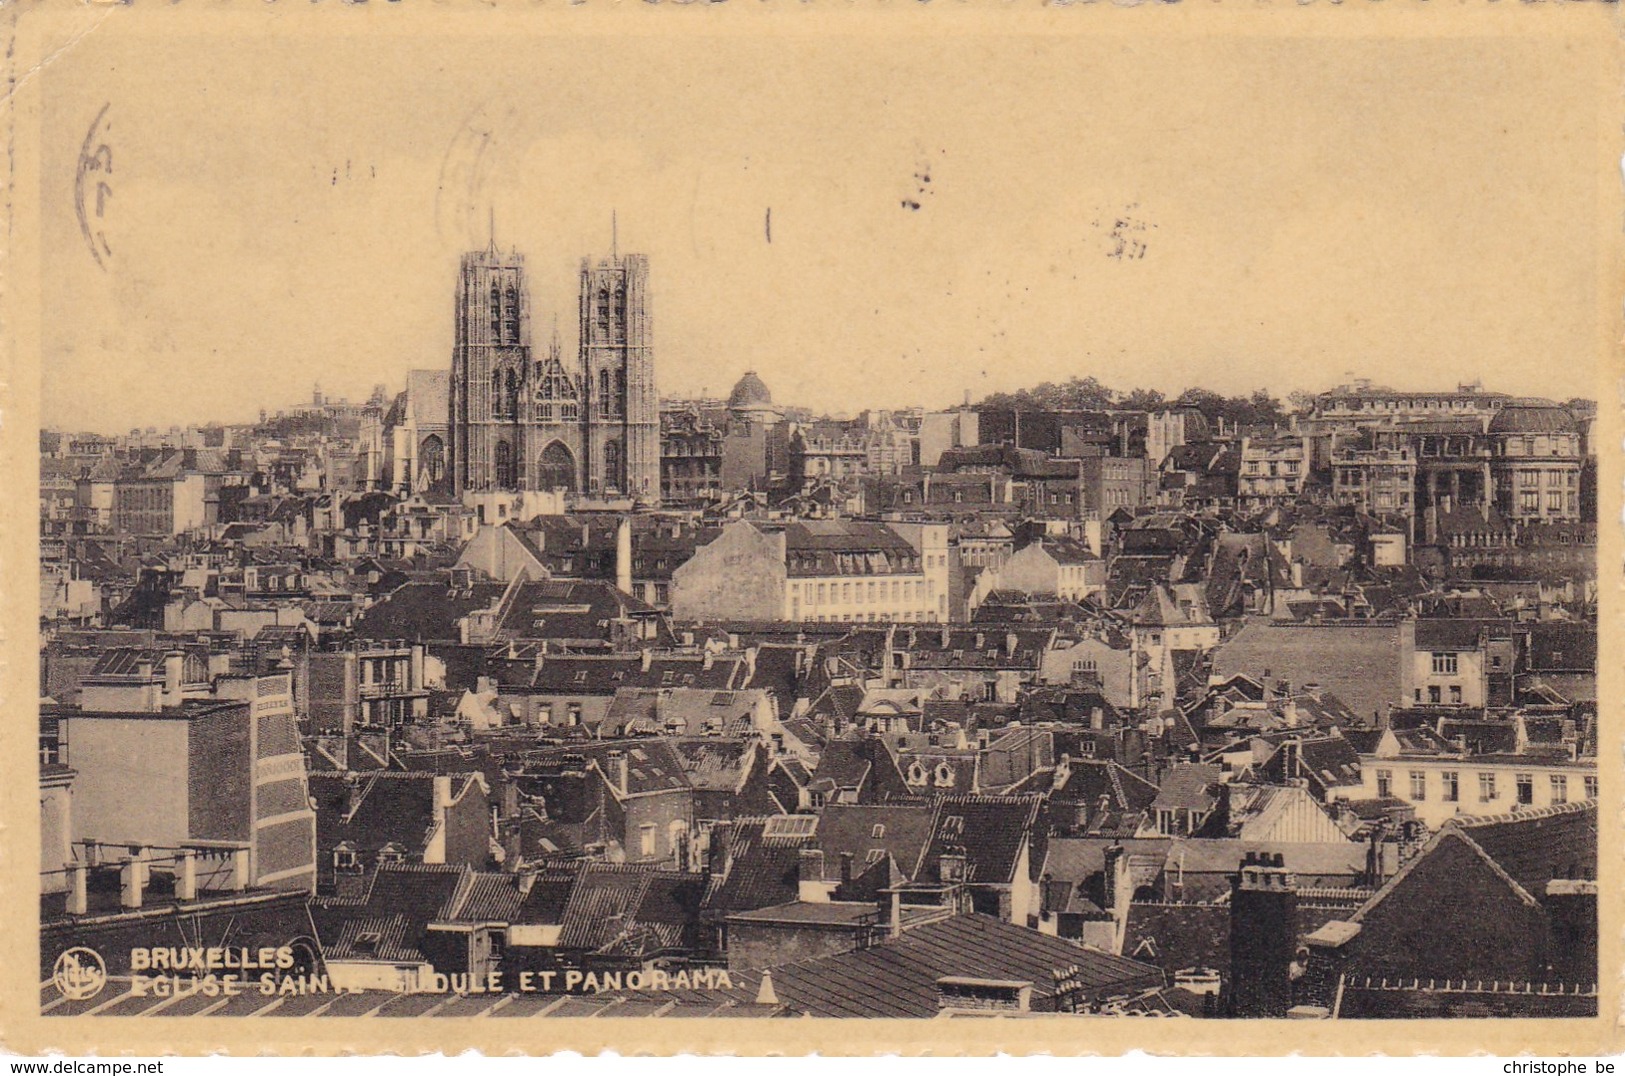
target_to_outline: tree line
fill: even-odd
[[[1137,388],[1124,392],[1113,389],[1093,377],[1074,377],[1062,383],[1044,382],[1030,389],[990,394],[977,405],[981,408],[994,409],[1099,411],[1114,408],[1149,411],[1173,406],[1188,406],[1197,409],[1212,423],[1222,419],[1227,425],[1248,426],[1271,426],[1283,423],[1290,411],[1306,411],[1313,401],[1313,395],[1298,390],[1290,393],[1285,404],[1268,390],[1261,388],[1248,394],[1230,397],[1203,388],[1188,388],[1172,398],[1155,389]]]

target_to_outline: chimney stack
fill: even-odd
[[[1297,952],[1296,878],[1285,866],[1282,854],[1247,852],[1232,882],[1231,913],[1231,978],[1228,1010],[1235,1018],[1285,1017],[1293,1004],[1292,965]]]
[[[633,583],[633,556],[630,517],[622,516],[618,523],[616,537],[616,587],[624,593],[631,594]]]
[[[623,750],[617,748],[608,751],[609,771],[608,777],[621,796],[628,795],[629,785],[629,759]]]
[[[829,901],[829,894],[824,882],[824,854],[822,850],[814,848],[804,848],[799,851],[798,872],[798,900],[805,903],[824,903]]]
[[[162,705],[167,707],[180,705],[182,698],[182,687],[184,664],[184,655],[179,649],[167,652],[164,658],[164,684]]]

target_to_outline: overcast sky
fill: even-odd
[[[1563,397],[1596,393],[1596,95],[1537,42],[1412,43],[1008,38],[980,42],[804,39],[744,48],[699,40],[367,40],[324,49],[273,40],[223,50],[91,36],[45,73],[44,422],[104,430],[252,417],[308,398],[311,383],[360,399],[379,381],[398,391],[408,369],[449,364],[457,255],[495,238],[528,256],[537,342],[558,316],[568,353],[574,349],[576,261],[608,250],[613,210],[621,249],[650,255],[659,387],[664,395],[721,394],[747,369],[756,369],[779,401],[828,411],[929,404],[1090,374],[1116,387],[1319,390],[1356,374],[1408,388],[1450,387],[1481,375],[1492,389]],[[112,256],[93,262],[74,216],[74,165],[91,122],[105,103],[115,170],[103,221]]]

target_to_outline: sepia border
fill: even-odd
[[[0,548],[4,712],[0,819],[7,835],[1,854],[0,1045],[17,1052],[302,1054],[458,1052],[472,1047],[493,1055],[573,1051],[660,1054],[1117,1054],[1136,1049],[1156,1054],[1594,1054],[1621,1049],[1622,890],[1621,845],[1622,728],[1621,541],[1621,304],[1625,267],[1621,186],[1621,21],[1617,3],[1406,0],[1145,3],[1140,5],[874,0],[732,0],[724,4],[564,3],[407,5],[263,3],[161,5],[140,0],[131,6],[67,3],[11,4],[0,16],[5,32],[6,235],[0,272],[4,352],[0,412],[6,506]],[[1600,580],[1601,817],[1600,889],[1602,893],[1600,1016],[1591,1020],[1327,1021],[1150,1021],[1128,1019],[695,1021],[554,1019],[493,1024],[469,1019],[267,1020],[40,1017],[36,970],[38,941],[35,705],[39,367],[41,336],[39,167],[40,71],[88,34],[190,35],[209,48],[229,48],[236,34],[275,32],[312,40],[324,34],[439,35],[449,43],[472,34],[789,36],[836,34],[939,36],[998,34],[1407,39],[1544,35],[1564,40],[1572,78],[1594,82],[1596,167],[1608,180],[1594,210],[1603,241],[1595,272],[1604,282],[1597,337],[1601,507]]]

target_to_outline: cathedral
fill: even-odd
[[[447,470],[454,493],[502,490],[551,490],[652,503],[659,499],[659,405],[654,375],[647,295],[648,259],[640,253],[582,260],[580,272],[578,362],[566,366],[556,329],[544,349],[532,344],[532,309],[523,254],[499,251],[493,246],[463,255],[456,291],[454,347],[450,375]]]

